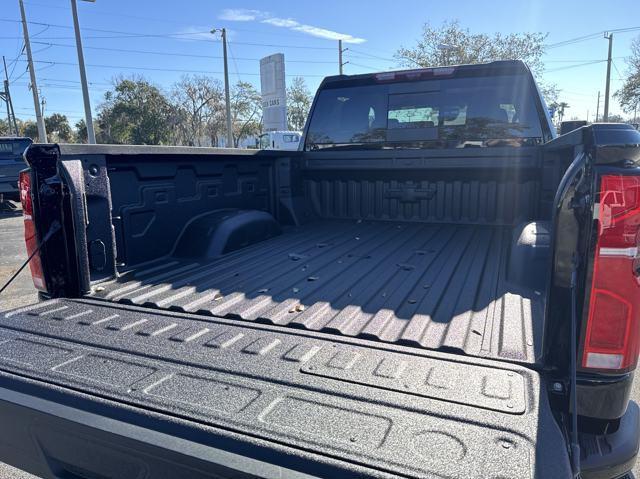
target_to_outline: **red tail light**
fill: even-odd
[[[628,370],[636,367],[640,348],[640,259],[638,253],[640,241],[640,176],[606,175],[601,179],[600,203],[598,213],[599,227],[591,290],[582,364],[586,368],[609,370]]]
[[[20,171],[19,180],[20,197],[22,205],[24,222],[24,230],[27,253],[30,257],[37,249],[38,245],[38,240],[33,215],[33,200],[31,186],[31,175],[29,170]],[[40,291],[46,292],[46,286],[39,252],[36,252],[29,264],[34,285]]]

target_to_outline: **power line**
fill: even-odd
[[[92,12],[90,13],[98,14],[102,16],[112,16],[142,20],[149,21],[154,21],[163,22],[169,24],[179,25],[179,23],[164,19],[137,16],[125,14],[100,11],[98,12]],[[53,5],[41,3],[31,2],[25,2],[26,5],[29,5],[47,8],[57,9],[64,10],[70,10],[70,8],[65,6],[59,5]]]
[[[97,11],[93,11],[93,9],[88,9],[87,12],[103,16],[110,16],[135,19],[139,20],[160,22],[184,27],[183,23],[178,22],[165,19],[155,18],[144,16],[138,16],[112,12],[106,12],[101,10]],[[254,29],[243,29],[234,27],[233,31],[247,32],[259,35],[268,35],[282,37],[294,37],[299,38],[306,35],[303,33],[297,33],[265,32],[257,31]],[[69,10],[71,8],[60,5],[53,5],[31,2],[25,2],[25,4],[30,5],[65,10]]]
[[[600,37],[603,32],[598,32],[574,38],[547,45],[546,44],[546,49],[552,49],[581,42]]]
[[[379,68],[361,64],[352,62],[350,62],[350,65],[356,66],[362,68],[375,71],[379,70]]]
[[[87,49],[128,53],[133,53],[166,56],[170,56],[190,58],[217,59],[222,59],[221,56],[197,54],[166,52],[145,50],[125,49],[106,47],[99,47],[83,46]],[[333,64],[333,61],[287,59],[287,63],[299,63],[322,64]],[[35,44],[63,47],[75,48],[76,45],[36,41],[31,42]],[[235,57],[236,60],[249,61],[259,61],[261,58],[239,57]]]
[[[135,32],[128,32],[116,30],[102,29],[87,27],[82,29],[84,30],[102,33],[124,34],[139,35],[149,35],[147,34],[139,34]],[[27,24],[41,26],[66,29],[73,29],[74,27],[70,25],[48,23],[46,22],[28,21]],[[170,35],[175,36],[201,34],[209,34],[209,31],[198,31],[194,32],[174,32],[166,34],[153,34],[156,35]],[[14,19],[0,18],[0,22],[7,22],[20,23],[20,20]]]
[[[123,69],[147,71],[162,71],[166,72],[189,73],[212,74],[220,74],[224,73],[220,71],[198,70],[177,69],[167,68],[145,67],[117,65],[93,64],[87,64],[86,67],[99,68],[106,68]],[[34,63],[46,64],[52,66],[58,65],[71,66],[77,66],[78,64],[74,62],[51,61],[47,60],[34,60]],[[309,74],[292,74],[295,76],[324,78],[327,75]],[[245,72],[241,72],[242,75],[255,76],[259,76],[261,73]],[[25,60],[20,59],[19,62],[24,62]]]
[[[84,112],[73,110],[66,110],[56,109],[56,112],[59,113],[82,113]],[[19,107],[15,109],[26,111],[32,111],[32,108],[24,107]]]
[[[231,47],[231,42],[227,41],[227,46],[229,50],[229,54],[231,57],[233,62],[236,75],[239,81],[242,81],[238,68],[235,56],[233,54]]]
[[[28,73],[28,68],[25,68],[24,72],[18,76],[18,77],[10,81],[13,83],[19,80]]]
[[[359,55],[364,55],[367,57],[376,59],[384,61],[397,63],[399,61],[395,59],[385,58],[380,56],[367,53],[356,49],[351,48],[349,49],[353,52],[361,54]]]
[[[22,56],[24,48],[24,43],[20,44],[17,56],[14,59],[10,61],[10,65],[13,64],[11,71],[9,75],[10,81],[12,81],[13,75],[16,68],[18,62],[17,60]]]
[[[159,38],[182,39],[186,37],[197,35],[210,35],[210,31],[177,32],[158,34],[150,34],[112,30],[91,28],[86,27],[82,30],[103,33],[109,33],[115,35],[105,36],[83,36],[87,39],[103,39],[126,38]],[[258,47],[307,49],[316,50],[333,50],[333,47],[323,47],[280,44],[273,44],[246,42],[233,42],[237,45],[259,46]],[[29,22],[29,24],[66,29],[72,29],[73,27],[66,25],[55,24],[40,22]],[[193,41],[220,42],[213,38],[209,39],[201,38],[186,38],[188,40]],[[73,37],[49,37],[45,39],[73,39]],[[9,22],[17,22],[19,20],[0,18],[0,21]],[[6,39],[13,37],[0,37]]]
[[[38,85],[44,89],[68,90],[72,90],[75,91],[80,90],[81,87],[78,85],[60,85],[45,83]],[[93,88],[92,91],[95,92],[105,92],[110,90],[105,88]],[[29,83],[13,83],[17,86],[22,86],[29,87]]]
[[[545,74],[546,73],[561,71],[591,65],[592,65],[605,62],[608,60],[593,60],[595,61],[590,61],[578,64],[560,67],[549,69],[544,70]]]
[[[43,76],[42,80],[45,81],[56,82],[65,83],[63,82],[69,83],[80,84],[80,81],[76,80],[63,79],[45,78]],[[105,82],[88,82],[90,86],[91,85],[113,86],[113,83]]]
[[[612,58],[612,63],[618,75],[618,80],[622,81],[626,80],[623,77],[622,73],[621,73],[616,64],[615,61],[614,62]]]
[[[260,43],[242,42],[234,41],[234,45],[243,45],[263,47],[278,48],[290,48],[299,49],[322,50],[334,50],[334,47],[318,47],[297,45],[275,44],[266,44]]]
[[[147,34],[125,33],[114,35],[83,35],[83,39],[115,39],[150,38],[158,38],[191,41],[197,41],[209,43],[214,43],[220,40],[210,40],[202,38],[186,38],[186,36],[207,33],[205,32],[189,32],[181,33],[162,34]],[[334,50],[334,48],[328,47],[308,46],[284,44],[270,44],[262,43],[242,42],[234,41],[236,45],[254,46],[258,47],[302,49],[309,50]],[[75,37],[65,36],[50,36],[46,37],[38,37],[42,40],[73,40]],[[15,36],[0,36],[0,39],[18,39],[21,37]]]
[[[604,33],[622,33],[640,30],[640,26],[636,26],[634,27],[630,27],[607,30],[603,30],[582,36],[546,45],[546,49],[551,49],[569,45],[582,42],[601,37]]]

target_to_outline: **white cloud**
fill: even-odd
[[[360,44],[366,42],[366,40],[362,38],[354,37],[348,34],[344,34],[329,30],[321,28],[302,24],[292,28],[294,30],[299,31],[314,36],[334,40],[342,40],[346,43]]]
[[[290,19],[286,19],[274,17],[270,17],[265,19],[260,22],[263,23],[269,24],[277,27],[292,28],[298,27],[300,25],[297,21]]]
[[[219,16],[220,20],[249,22],[250,21],[257,21],[261,23],[268,24],[276,27],[285,28],[307,34],[315,37],[333,40],[341,40],[347,43],[355,43],[353,44],[365,43],[366,39],[353,36],[349,34],[345,34],[315,26],[304,24],[290,18],[281,18],[273,16],[270,13],[258,10],[242,9],[225,9]]]
[[[258,19],[263,16],[263,12],[258,10],[244,9],[224,9],[218,18],[222,20],[233,21],[254,21]]]

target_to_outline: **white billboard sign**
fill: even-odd
[[[260,69],[261,89],[263,113],[263,131],[270,131],[287,130],[286,105],[286,90],[285,71],[284,54],[278,53],[265,57],[260,60]]]

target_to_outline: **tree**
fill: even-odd
[[[557,108],[558,122],[560,123],[563,121],[565,113],[565,109],[569,109],[570,105],[566,102],[560,102],[558,103],[557,104]]]
[[[84,119],[80,119],[75,125],[76,132],[76,136],[79,143],[87,143],[88,141],[87,125]],[[96,125],[94,123],[94,130]]]
[[[0,136],[8,136],[12,130],[9,126],[8,120],[0,119]]]
[[[47,132],[48,142],[71,142],[73,139],[73,132],[66,116],[58,113],[55,113],[45,118],[45,127]]]
[[[194,146],[202,146],[202,141],[205,135],[210,136],[210,127],[219,123],[219,117],[224,110],[222,82],[203,76],[184,76],[181,81],[175,84],[172,90],[171,99],[174,112],[174,121],[177,133],[176,142]]]
[[[168,144],[171,138],[173,126],[171,121],[174,117],[170,103],[160,89],[139,76],[134,78],[116,80],[114,89],[105,93],[104,101],[98,108],[98,124],[104,135],[103,142],[123,144]]]
[[[239,81],[232,88],[230,94],[230,99],[233,139],[236,148],[243,139],[258,134],[262,131],[262,111],[261,96],[252,84],[247,82]]]
[[[88,137],[86,123],[84,119],[81,119],[74,124],[75,130],[76,141],[80,143],[88,143]],[[94,120],[93,122],[94,126],[94,131],[96,139],[96,143],[101,144],[108,143],[110,142],[109,138],[105,136],[98,122]]]
[[[31,138],[35,142],[39,141],[38,134],[38,130],[36,122],[31,120],[26,120],[21,124],[20,132],[21,136]]]
[[[616,92],[614,96],[620,104],[623,110],[627,113],[633,113],[636,118],[640,109],[640,37],[638,37],[631,42],[631,54],[627,60],[628,71],[627,72],[627,77],[621,89]]]
[[[303,77],[294,77],[290,85],[287,89],[287,120],[289,129],[299,131],[303,129],[310,109],[313,98],[307,86]]]
[[[547,105],[550,109],[552,105],[560,103],[559,97],[561,93],[559,89],[556,84],[552,83],[539,82],[538,85],[540,89],[542,95]]]
[[[413,67],[428,67],[452,65],[481,63],[499,60],[524,60],[540,82],[544,69],[543,57],[545,50],[544,42],[548,34],[537,32],[514,33],[505,35],[500,33],[488,34],[483,33],[477,34],[473,33],[467,28],[463,28],[457,20],[444,22],[440,27],[434,27],[427,23],[423,27],[422,35],[414,48],[400,47],[395,56],[404,66]],[[557,100],[557,88],[542,84],[541,89],[548,103]]]
[[[617,114],[610,114],[608,117],[608,122],[613,123],[625,123],[626,121],[621,115]]]

